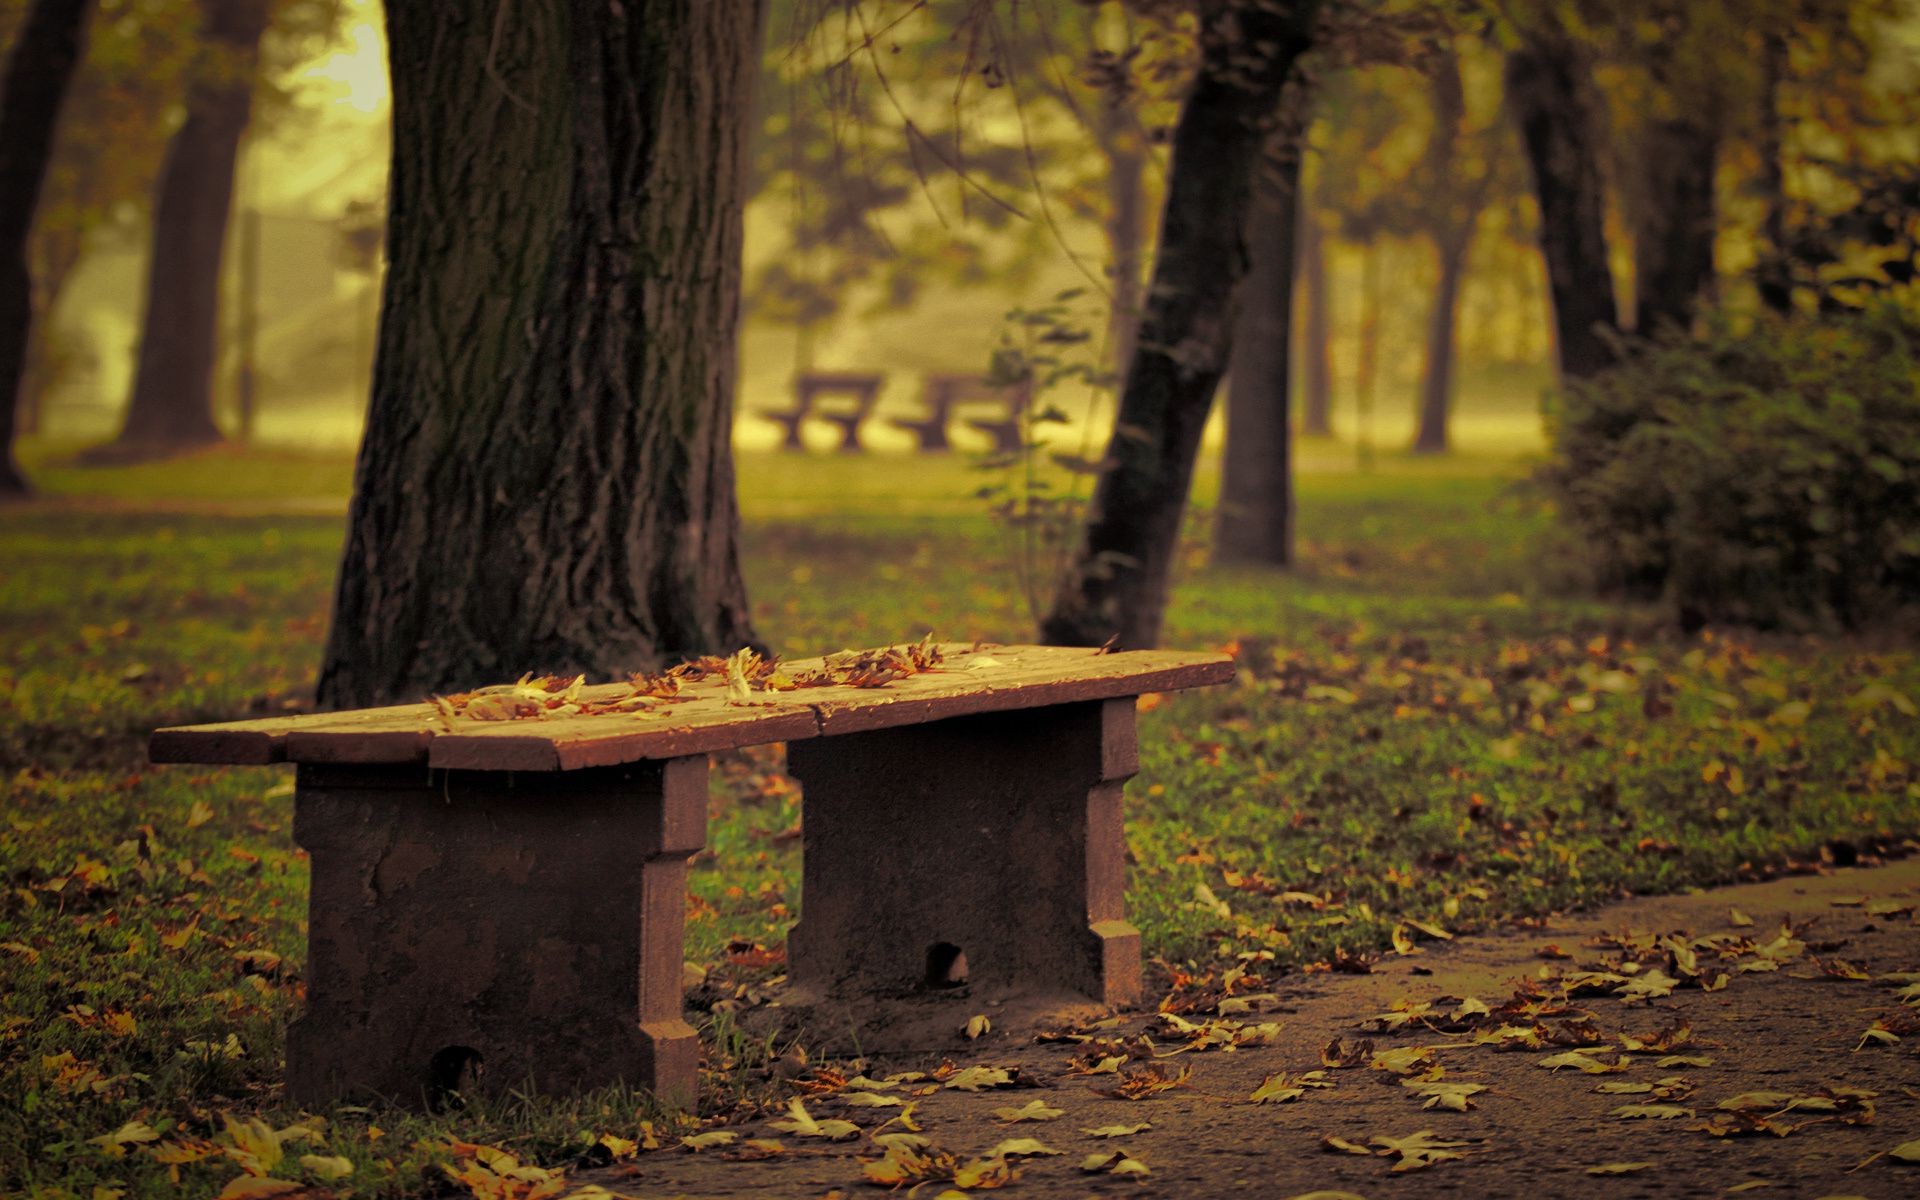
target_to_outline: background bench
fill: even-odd
[[[790,979],[802,994],[878,997],[935,984],[962,953],[974,983],[1132,1003],[1140,987],[1139,934],[1124,920],[1121,787],[1136,769],[1133,696],[1227,681],[1234,668],[1224,655],[1161,651],[1121,653],[1025,646],[948,650],[943,668],[870,689],[839,686],[760,694],[752,706],[730,705],[721,680],[690,684],[662,716],[610,715],[450,724],[429,704],[157,730],[149,743],[154,762],[297,765],[294,838],[311,856],[307,1009],[288,1031],[288,1094],[298,1104],[358,1094],[410,1099],[456,1083],[460,1067],[478,1058],[496,1086],[568,1092],[626,1081],[685,1104],[695,1098],[699,1045],[681,1010],[687,857],[704,846],[709,752],[785,740],[791,771],[804,785],[802,918],[789,939]],[[584,692],[597,699],[629,690],[607,684]]]

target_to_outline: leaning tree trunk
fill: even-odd
[[[214,378],[219,346],[218,323],[221,270],[240,142],[250,121],[260,42],[269,21],[272,0],[202,0],[202,36],[214,56],[188,89],[186,119],[170,141],[160,174],[154,211],[143,326],[125,422],[109,453],[121,457],[157,457],[219,442],[223,436],[214,416]]]
[[[748,128],[762,4],[627,0],[621,5],[546,3],[516,6],[514,38],[494,38],[496,0],[409,0],[388,5],[394,129],[387,271],[375,377],[319,698],[328,706],[367,705],[499,681],[529,670],[610,676],[753,641],[736,549],[738,522],[730,444]]]
[[[1715,179],[1719,146],[1718,131],[1709,123],[1687,117],[1653,119],[1648,123],[1638,157],[1643,177],[1642,209],[1635,230],[1635,329],[1649,335],[1664,325],[1690,328],[1696,305],[1710,293],[1715,276],[1714,245],[1717,226]]]
[[[0,386],[8,391],[0,455],[0,498],[25,496],[30,489],[15,459],[14,444],[31,338],[34,301],[32,278],[28,266],[28,242],[38,201],[50,160],[61,108],[83,52],[91,0],[35,0],[18,32],[0,88]]]
[[[1301,433],[1306,437],[1333,437],[1330,300],[1326,265],[1325,232],[1304,197],[1299,205],[1300,227],[1297,236],[1302,314],[1300,337],[1302,409]]]
[[[1457,321],[1460,289],[1470,242],[1470,230],[1459,230],[1438,244],[1439,271],[1429,314],[1416,431],[1411,449],[1416,453],[1439,454],[1450,450],[1450,419],[1456,368]]]
[[[1146,160],[1132,116],[1120,98],[1103,96],[1098,134],[1107,158],[1108,211],[1105,226],[1112,276],[1108,340],[1110,361],[1122,369],[1132,358],[1135,334],[1141,314],[1141,281],[1146,212],[1145,176]]]
[[[1540,215],[1540,243],[1546,262],[1561,373],[1569,377],[1588,377],[1609,365],[1613,357],[1608,332],[1617,329],[1616,299],[1604,231],[1605,187],[1601,168],[1599,99],[1585,56],[1567,34],[1550,31],[1531,31],[1505,61],[1507,95],[1518,119]]]
[[[1296,146],[1262,172],[1246,233],[1250,258],[1230,360],[1222,485],[1212,554],[1216,562],[1287,566],[1292,560],[1294,514],[1290,444],[1291,338],[1300,155]]]
[[[1098,480],[1082,544],[1040,633],[1050,644],[1149,647],[1158,642],[1180,527],[1207,413],[1230,353],[1238,287],[1248,265],[1243,233],[1264,144],[1295,62],[1310,47],[1318,0],[1236,0],[1202,7],[1200,67],[1173,134],[1173,157],[1152,280],[1106,457],[1115,464]]]

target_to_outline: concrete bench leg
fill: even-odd
[[[701,756],[560,774],[489,775],[408,768],[299,767],[295,838],[312,856],[307,1011],[288,1030],[288,1090],[297,1103],[372,1095],[413,1102],[476,1085],[497,1089],[573,1092],[623,1081],[684,1104],[696,1099],[698,1038],[682,1016],[683,923],[687,857],[704,844],[708,764]]]
[[[789,940],[790,977],[802,989],[828,995],[876,995],[939,986],[961,954],[975,992],[1077,994],[1112,1006],[1135,1002],[1140,990],[1139,935],[1123,916],[1122,785],[1137,769],[1133,700],[1126,698],[996,714],[957,717],[922,725],[791,742],[788,767],[804,786],[802,915]]]

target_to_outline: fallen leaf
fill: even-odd
[[[1370,1156],[1375,1152],[1370,1148],[1340,1137],[1329,1135],[1323,1135],[1320,1143],[1323,1149],[1327,1151],[1353,1155]]]
[[[964,1037],[969,1040],[975,1040],[991,1031],[992,1026],[989,1018],[984,1015],[975,1015],[969,1019],[961,1032]]]
[[[1056,1120],[1064,1115],[1064,1110],[1047,1105],[1043,1100],[1036,1099],[1019,1108],[999,1108],[994,1110],[996,1116],[1002,1123],[1035,1122],[1044,1122]]]
[[[1469,1098],[1488,1089],[1485,1085],[1474,1083],[1455,1083],[1439,1081],[1426,1082],[1402,1078],[1401,1085],[1423,1100],[1422,1109],[1440,1109],[1450,1111],[1465,1112],[1475,1107]]]
[[[1629,1174],[1653,1168],[1656,1164],[1652,1162],[1616,1162],[1597,1165],[1586,1169],[1585,1174],[1593,1176],[1608,1176]]]
[[[859,1127],[848,1121],[836,1119],[817,1120],[809,1114],[802,1099],[796,1096],[789,1102],[788,1117],[770,1122],[771,1128],[798,1136],[819,1138],[836,1141],[859,1136]]]
[[[738,1133],[731,1130],[717,1130],[699,1134],[684,1136],[679,1139],[679,1144],[690,1151],[695,1152],[731,1145],[738,1140]]]
[[[308,1154],[300,1157],[298,1161],[302,1168],[326,1181],[330,1182],[345,1178],[353,1173],[354,1167],[352,1161],[342,1156],[327,1156]]]
[[[986,1089],[1012,1086],[1013,1078],[1009,1069],[977,1066],[962,1069],[946,1080],[943,1086],[950,1089],[974,1092]]]
[[[1615,1108],[1609,1115],[1622,1119],[1650,1119],[1661,1120],[1687,1118],[1694,1116],[1694,1110],[1674,1105],[1654,1104],[1629,1104]]]
[[[1152,1128],[1151,1122],[1142,1122],[1134,1125],[1110,1125],[1080,1130],[1084,1134],[1098,1138],[1126,1137],[1136,1135]]]
[[[1374,1137],[1370,1143],[1381,1148],[1376,1152],[1385,1156],[1399,1156],[1399,1161],[1391,1168],[1394,1173],[1422,1169],[1443,1161],[1464,1158],[1458,1148],[1474,1144],[1469,1141],[1442,1139],[1431,1131],[1424,1130],[1401,1137]]]
[[[1055,1149],[1034,1138],[1016,1138],[1002,1141],[981,1154],[983,1159],[1001,1159],[1011,1157],[1034,1156],[1059,1156],[1066,1152]]]
[[[1598,1074],[1620,1072],[1627,1070],[1627,1060],[1619,1058],[1610,1063],[1594,1058],[1587,1051],[1575,1050],[1541,1059],[1535,1064],[1543,1069],[1558,1070],[1564,1068],[1572,1068],[1587,1074]]]

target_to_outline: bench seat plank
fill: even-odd
[[[1233,662],[1223,654],[1155,650],[1100,654],[1087,649],[1033,646],[945,647],[949,659],[937,669],[871,688],[840,686],[754,693],[754,705],[728,704],[723,681],[711,679],[684,686],[682,698],[646,715],[618,714],[504,721],[457,719],[450,726],[430,704],[421,703],[355,711],[161,729],[153,734],[149,754],[155,762],[255,765],[275,762],[402,765],[415,762],[446,769],[540,771],[582,769],[719,751],[764,743],[862,732],[960,716],[1095,700],[1222,683],[1233,677]],[[626,693],[625,685],[607,684],[583,689],[583,696],[601,700]],[[821,669],[822,659],[786,663],[789,674]]]

